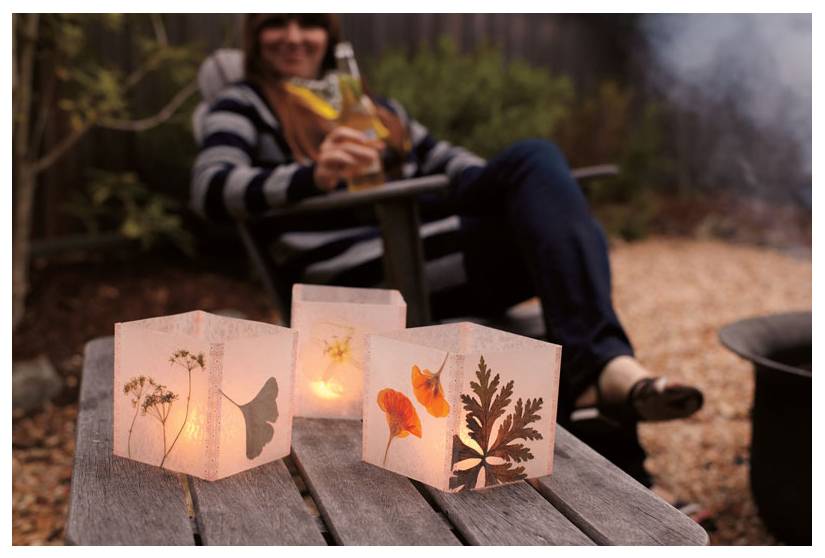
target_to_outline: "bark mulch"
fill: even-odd
[[[753,388],[750,365],[725,351],[716,338],[718,328],[737,319],[774,312],[811,309],[811,257],[789,256],[773,250],[719,242],[654,238],[637,243],[615,245],[612,249],[615,305],[637,349],[637,357],[653,371],[699,385],[706,394],[705,408],[689,420],[642,426],[641,434],[658,487],[680,499],[696,501],[713,512],[717,530],[710,535],[713,544],[775,544],[759,520],[748,489],[749,410]],[[35,270],[28,314],[12,340],[15,360],[46,354],[64,378],[67,386],[55,402],[36,414],[13,418],[13,545],[62,544],[74,450],[77,390],[84,343],[94,337],[113,334],[113,322],[198,309],[210,311],[233,308],[256,320],[275,321],[278,316],[260,288],[241,273],[231,277],[187,266],[136,261],[122,264],[79,263]]]
[[[710,535],[712,544],[739,545],[776,544],[759,520],[750,493],[748,474],[750,415],[754,386],[751,365],[723,348],[716,337],[720,327],[743,318],[788,311],[812,309],[812,266],[810,258],[784,255],[774,250],[710,241],[654,239],[617,248],[612,255],[615,306],[636,348],[639,360],[654,372],[697,385],[705,394],[705,407],[690,419],[661,424],[643,424],[639,435],[650,456],[646,465],[653,474],[657,485],[680,500],[696,501],[713,513],[718,530]]]

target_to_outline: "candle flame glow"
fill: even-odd
[[[343,386],[331,379],[327,380],[317,380],[310,383],[310,387],[315,395],[322,399],[337,399],[341,397],[344,391]]]
[[[196,440],[200,438],[201,434],[202,417],[196,408],[192,408],[189,419],[182,433],[184,438],[188,440]]]

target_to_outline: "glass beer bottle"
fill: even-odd
[[[346,126],[362,132],[370,139],[379,139],[379,128],[381,124],[372,101],[363,92],[363,87],[359,71],[351,44],[347,42],[343,42],[336,45],[335,53],[339,75],[339,84],[341,95],[341,108],[338,120],[339,125]],[[373,164],[365,168],[360,169],[360,173],[347,181],[349,191],[355,191],[381,185],[385,182],[385,178],[380,159]]]

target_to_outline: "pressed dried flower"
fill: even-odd
[[[147,381],[153,386],[155,385],[153,380],[142,375],[136,377],[132,377],[124,386],[123,391],[126,396],[132,393],[131,403],[135,411],[130,425],[127,443],[127,455],[131,458],[131,439],[134,426],[136,420],[143,395],[144,387]]]
[[[205,366],[203,353],[195,354],[184,349],[180,349],[174,353],[170,359],[170,364],[177,364],[182,367],[187,371],[188,379],[188,387],[184,420],[177,434],[169,447],[165,452],[160,464],[162,468],[166,458],[172,450],[184,429],[189,418],[191,394],[192,382],[192,371],[199,367],[201,371],[205,371]]]
[[[450,406],[446,400],[443,388],[440,381],[440,377],[446,362],[446,356],[436,374],[427,369],[421,371],[417,365],[413,365],[411,377],[414,395],[418,402],[425,407],[428,413],[433,416],[438,418],[445,417],[449,414]]]
[[[410,434],[421,438],[422,434],[421,422],[409,398],[402,393],[386,387],[378,393],[377,402],[379,406],[385,413],[389,429],[389,437],[384,456],[384,464],[386,464],[388,450],[393,439],[406,437]]]
[[[334,336],[329,340],[324,340],[324,347],[323,351],[324,355],[331,359],[336,364],[342,364],[350,359],[352,350],[351,347],[351,335],[344,338]]]

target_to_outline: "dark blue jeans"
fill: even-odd
[[[563,155],[554,144],[541,140],[526,140],[515,144],[488,162],[484,168],[468,168],[459,178],[447,206],[462,217],[462,244],[469,288],[478,305],[501,311],[534,295],[541,300],[548,341],[563,345],[559,397],[559,421],[644,484],[651,484],[643,465],[645,453],[639,444],[635,424],[630,424],[609,436],[577,432],[568,420],[576,399],[588,385],[594,383],[607,362],[620,355],[633,355],[633,349],[611,303],[611,276],[606,237],[601,227],[591,214],[588,204]]]
[[[613,309],[611,298],[611,277],[606,239],[603,230],[591,214],[586,199],[571,173],[564,157],[554,144],[541,140],[527,140],[516,143],[488,162],[484,168],[468,168],[459,179],[449,202],[462,218],[465,265],[471,290],[485,304],[503,309],[534,294],[541,300],[548,340],[563,345],[560,396],[560,417],[568,414],[576,397],[595,380],[607,362],[618,355],[633,355],[631,344]]]

